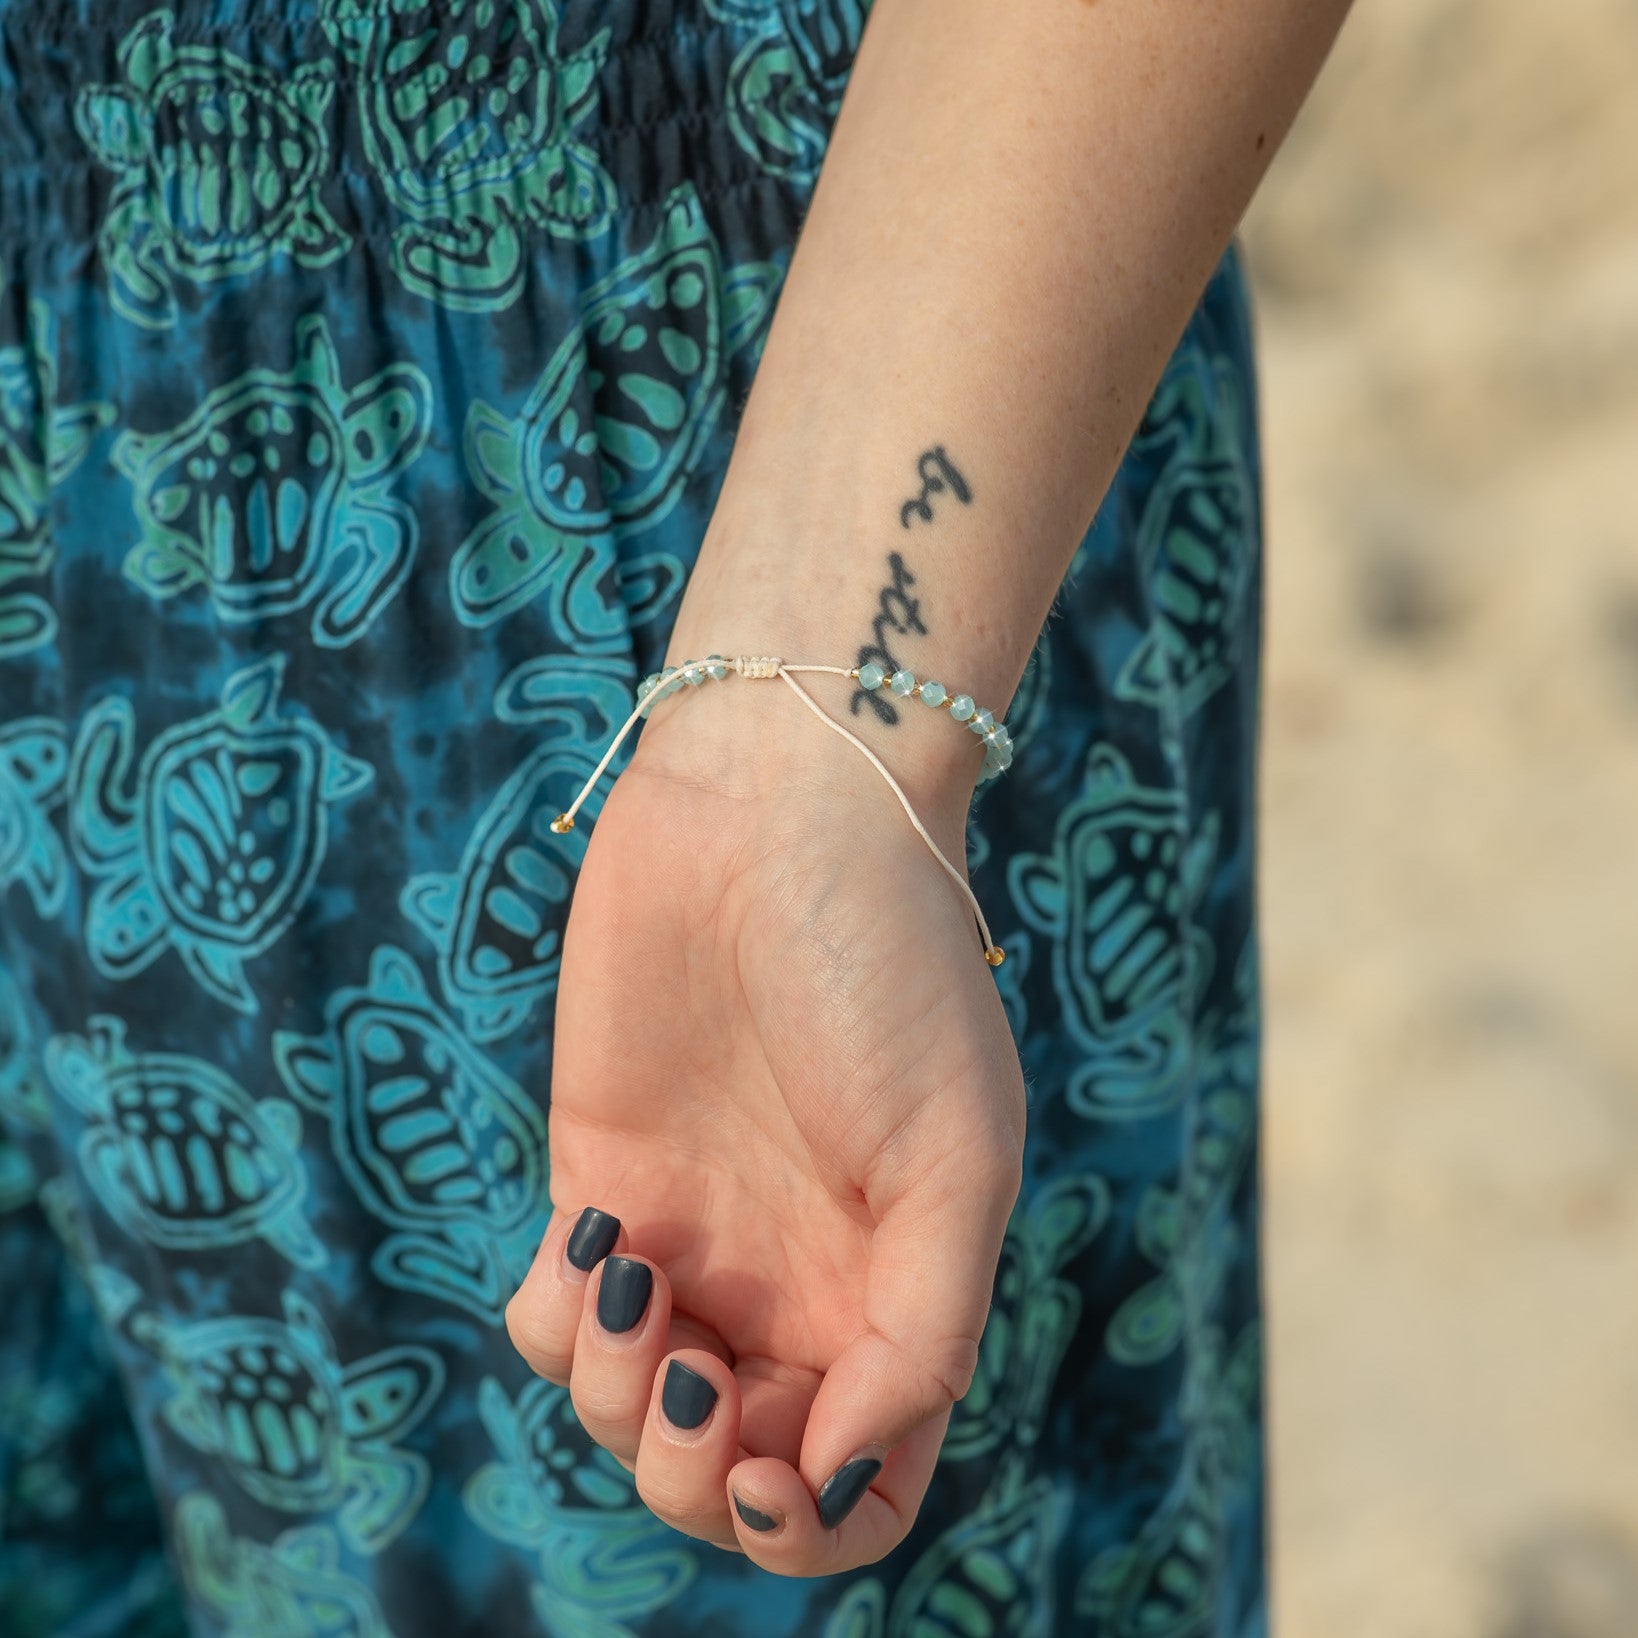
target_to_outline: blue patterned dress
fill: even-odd
[[[1253,830],[1261,585],[1256,403],[1246,294],[1237,249],[1216,270],[1064,589],[1010,713],[1018,759],[974,804],[974,885],[1010,958],[997,975],[1032,1089],[1024,1185],[1002,1257],[980,1364],[911,1537],[879,1565],[823,1580],[783,1579],[669,1529],[510,1346],[501,1315],[546,1222],[552,1005],[576,848],[545,832],[665,648],[865,19],[851,0],[0,0],[0,1631],[12,1638],[193,1633],[241,1638],[759,1634],[828,1638],[1255,1638],[1264,1631],[1262,1382],[1257,1224],[1259,1029]]]

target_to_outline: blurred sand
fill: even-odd
[[[1276,1632],[1296,1638],[1635,1638],[1638,1618],[1638,507],[1638,7],[1631,0],[1363,0],[1244,228],[1259,296],[1270,541],[1262,860],[1269,1041],[1267,1149]]]

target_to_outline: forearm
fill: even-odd
[[[1076,545],[1091,522],[1179,333],[1341,24],[1347,0],[1143,0],[1044,0],[1022,7],[977,0],[876,0],[670,652],[676,660],[708,647],[850,664],[874,648],[999,710],[1010,697]],[[979,766],[977,751],[914,705],[893,726],[870,701],[836,695],[865,735],[931,783]]]

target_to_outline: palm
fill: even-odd
[[[634,1249],[661,1266],[672,1284],[674,1346],[706,1347],[732,1365],[745,1395],[742,1448],[796,1465],[818,1382],[857,1337],[901,1328],[906,1289],[942,1271],[904,1255],[958,1197],[967,1197],[978,1266],[960,1276],[970,1285],[992,1266],[1012,1194],[985,1185],[1014,1175],[1022,1143],[1023,1089],[1016,1055],[970,919],[959,897],[867,768],[850,787],[775,805],[743,803],[633,767],[616,785],[596,825],[576,889],[560,984],[551,1111],[552,1196],[561,1204],[616,1199]],[[959,1337],[924,1366],[954,1396],[965,1390]],[[976,1293],[922,1292],[931,1311],[984,1310],[988,1285]]]

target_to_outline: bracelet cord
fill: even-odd
[[[970,886],[938,846],[918,816],[906,793],[876,753],[858,736],[824,710],[792,673],[825,673],[856,678],[855,669],[819,664],[790,664],[775,656],[739,656],[723,659],[717,663],[747,678],[762,679],[781,678],[824,725],[854,745],[888,783],[914,828],[941,867],[965,896],[982,937],[985,960],[994,968],[1004,960],[1004,951],[994,943],[982,910]],[[625,738],[658,696],[661,687],[673,679],[704,670],[704,662],[686,662],[659,672],[655,689],[637,703],[570,805],[550,823],[553,831],[562,835],[573,829],[575,814],[601,779]]]

